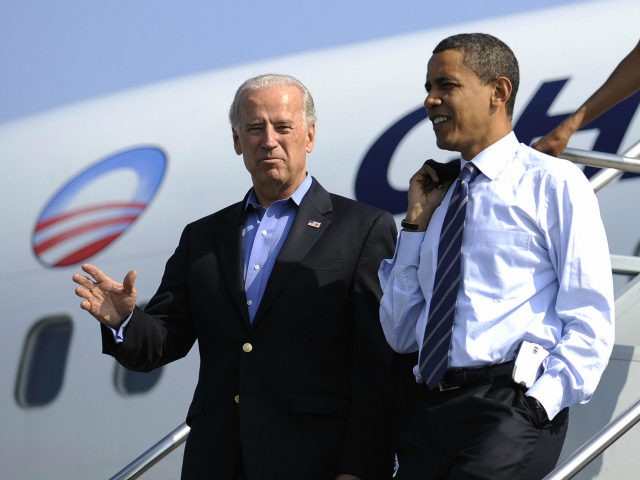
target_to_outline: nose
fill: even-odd
[[[436,97],[433,96],[433,94],[429,93],[426,97],[424,101],[424,105],[428,113],[433,106],[435,106],[440,105],[441,101]]]
[[[277,147],[277,142],[276,137],[277,133],[271,126],[267,126],[264,131],[263,144],[263,148],[267,150],[271,150]]]

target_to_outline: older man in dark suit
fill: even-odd
[[[381,260],[392,255],[397,231],[392,217],[386,212],[327,192],[306,170],[306,156],[315,146],[315,110],[308,89],[293,77],[267,74],[249,80],[239,87],[230,112],[235,152],[242,157],[254,185],[242,201],[186,226],[174,255],[168,261],[160,287],[143,312],[136,306],[135,271],[128,272],[122,284],[114,281],[93,265],[82,266],[86,275],[73,275],[81,305],[103,324],[103,350],[130,369],[149,370],[185,356],[197,339],[201,362],[199,378],[187,419],[191,429],[184,455],[182,479],[390,479],[392,462],[389,390],[392,355],[386,344],[378,319],[379,286],[376,273]]]

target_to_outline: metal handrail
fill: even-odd
[[[640,401],[610,423],[551,473],[545,480],[558,480],[571,478],[589,463],[606,448],[640,420]],[[640,140],[622,155],[617,155],[605,153],[574,149],[566,149],[561,157],[576,163],[605,168],[589,179],[596,192],[624,171],[640,173],[640,160],[633,157],[640,157]],[[135,480],[185,442],[191,428],[184,423],[172,431],[108,480]]]
[[[640,274],[640,257],[636,256],[629,256],[610,254],[611,261],[612,267],[612,271],[614,274],[631,275],[635,275]]]
[[[542,480],[564,480],[572,478],[606,449],[640,421],[640,400],[639,400],[610,422],[585,443],[577,450],[560,464],[549,474]]]
[[[634,173],[640,173],[640,160],[629,156],[575,149],[566,149],[561,156],[561,157],[574,162],[585,163],[584,160],[588,160],[589,165],[597,167],[611,168]]]
[[[590,182],[596,192],[597,192],[614,179],[626,171],[636,173],[640,173],[640,161],[637,160],[640,155],[640,139],[621,155],[568,148],[559,156],[573,162],[592,166],[603,167],[603,169],[590,178]]]
[[[182,423],[172,431],[109,479],[110,480],[133,480],[139,477],[186,441],[190,428],[186,423]]]
[[[605,426],[548,474],[543,480],[567,480],[573,477],[640,421],[640,399]],[[640,155],[640,141],[638,141],[622,155],[617,155],[573,149],[566,149],[561,157],[574,162],[593,166],[606,167],[589,179],[596,192],[625,171],[640,173],[640,163],[637,159]],[[628,274],[638,274],[637,268],[638,264],[634,257],[611,256],[615,274],[616,267]]]

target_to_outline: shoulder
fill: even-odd
[[[344,216],[365,219],[369,222],[378,218],[382,219],[386,222],[394,222],[393,217],[390,213],[386,211],[365,203],[337,194],[329,192],[314,178],[314,182],[308,194],[308,199],[318,206],[320,210],[325,209],[330,212],[336,217],[340,217]]]
[[[373,216],[378,216],[388,214],[388,212],[373,206],[369,204],[336,194],[330,192],[330,196],[334,205],[342,209],[347,210],[354,210],[360,213]]]
[[[527,175],[532,176],[541,180],[543,179],[551,184],[568,184],[588,185],[588,181],[581,168],[577,165],[570,161],[545,154],[521,143],[518,154],[518,158],[522,163]]]
[[[378,208],[371,205],[336,194],[330,194],[334,209],[334,215],[337,217],[344,217],[356,222],[370,225],[376,223],[395,228],[395,221],[392,215],[387,211]]]
[[[186,225],[185,230],[194,231],[199,231],[203,229],[209,229],[218,225],[240,222],[242,210],[244,203],[243,201],[228,206],[218,211],[191,222]]]

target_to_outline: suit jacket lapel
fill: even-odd
[[[291,229],[283,246],[277,258],[269,279],[262,299],[254,320],[254,326],[258,323],[262,316],[277,297],[290,276],[311,249],[324,233],[331,223],[331,218],[333,209],[330,194],[313,178],[313,183],[300,205]]]
[[[216,244],[218,249],[217,255],[231,292],[232,300],[241,314],[245,324],[249,327],[249,318],[246,303],[246,294],[243,276],[242,255],[242,231],[246,196],[244,201],[231,207],[224,217],[224,224],[220,231],[214,233],[217,240]]]

